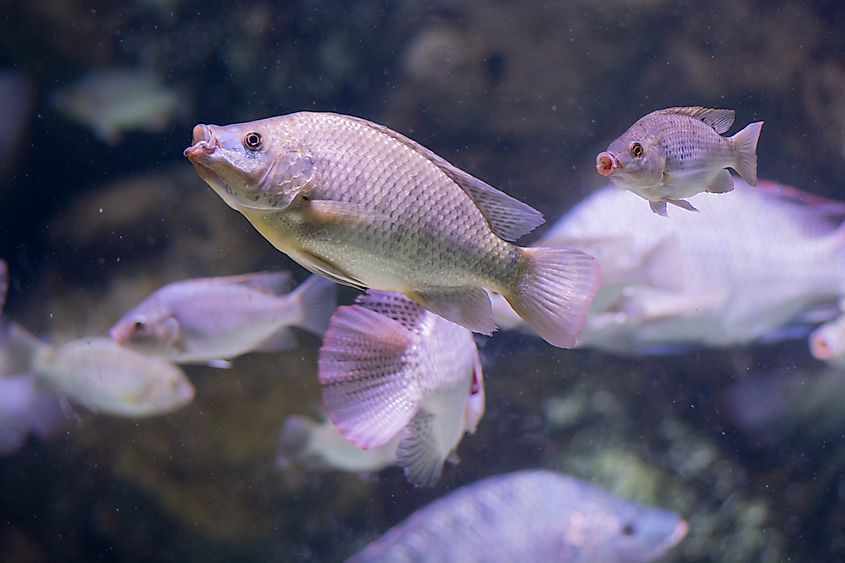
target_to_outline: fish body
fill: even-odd
[[[703,212],[681,214],[669,221],[651,214],[643,214],[638,196],[610,187],[600,190],[581,202],[554,225],[547,234],[544,244],[557,239],[572,246],[609,244],[608,251],[599,254],[610,258],[601,263],[604,278],[615,282],[601,286],[578,346],[599,348],[625,354],[636,354],[670,350],[679,346],[732,346],[770,337],[800,321],[811,310],[837,307],[845,278],[845,229],[838,226],[845,213],[845,204],[824,200],[785,186],[763,181],[756,189],[738,180],[734,192],[715,198],[700,194],[691,200]],[[645,274],[642,269],[652,270],[656,255],[664,259],[663,270],[677,279],[662,285],[653,273]],[[620,248],[620,240],[627,240],[625,261],[615,258],[615,248]]]
[[[489,334],[495,329],[486,288],[503,294],[526,321],[547,341],[565,348],[573,344],[598,283],[598,270],[592,258],[579,251],[568,249],[524,249],[511,243],[543,222],[540,213],[457,168],[415,142],[387,128],[365,120],[336,114],[302,112],[253,122],[225,126],[199,125],[194,128],[194,145],[185,151],[200,176],[232,207],[241,213],[278,249],[312,271],[344,285],[400,292],[432,311],[473,331]]]
[[[232,358],[267,346],[270,339],[275,349],[289,349],[295,347],[295,338],[289,327],[297,326],[321,335],[335,307],[336,288],[332,283],[317,276],[312,276],[293,292],[284,295],[289,289],[291,281],[288,272],[275,272],[213,278],[201,278],[175,282],[159,289],[119,320],[110,331],[113,340],[141,352],[155,355],[179,363],[199,363]]]
[[[194,388],[180,369],[162,359],[143,355],[122,347],[106,337],[71,341],[56,348],[41,349],[34,359],[32,370],[43,387],[65,396],[73,402],[95,412],[134,418],[165,414],[178,409],[190,402],[194,396]]]
[[[166,87],[154,72],[146,70],[120,69],[108,69],[89,73],[74,83],[56,92],[51,100],[55,108],[74,120],[91,128],[103,142],[113,145],[119,143],[123,132],[138,130],[158,132],[165,128],[177,111],[181,100],[177,90]]]
[[[649,201],[652,210],[659,215],[666,215],[666,202],[690,210],[698,210],[684,199],[702,192],[727,193],[733,189],[733,180],[726,168],[734,168],[750,185],[757,185],[757,163],[756,148],[763,122],[752,123],[731,138],[720,135],[729,129],[734,120],[734,110],[693,107],[677,107],[655,111],[641,118],[596,157],[596,170],[617,185]]]
[[[318,422],[303,416],[293,415],[287,417],[283,423],[279,438],[279,452],[276,463],[282,468],[294,465],[317,470],[336,470],[350,472],[376,472],[397,463],[397,449],[401,435],[398,434],[384,445],[369,449],[359,448],[343,436],[331,421]]]
[[[674,513],[625,500],[587,483],[565,475],[539,470],[529,470],[488,478],[461,488],[421,508],[350,559],[346,563],[379,563],[459,561],[464,562],[610,563],[653,560],[665,553],[685,536],[688,525]]]
[[[477,348],[471,332],[427,310],[400,294],[370,290],[352,306],[340,307],[332,318],[319,355],[319,377],[323,390],[324,403],[329,417],[343,436],[358,447],[366,450],[383,447],[398,437],[396,456],[409,481],[418,486],[433,485],[439,478],[444,463],[455,449],[465,432],[474,432],[484,412],[483,377]]]

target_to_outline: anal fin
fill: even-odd
[[[667,204],[665,200],[653,201],[649,199],[649,205],[651,210],[656,214],[664,217],[668,216],[667,208]]]
[[[454,288],[433,288],[406,292],[405,295],[429,310],[442,317],[475,332],[490,335],[495,331],[496,325],[492,318],[492,308],[489,296],[484,289],[471,287],[456,287]]]
[[[731,192],[734,188],[733,180],[730,174],[727,170],[724,169],[719,172],[714,180],[706,187],[706,191],[710,193],[726,193]]]
[[[692,204],[685,200],[679,199],[665,199],[666,202],[683,209],[693,212],[698,212],[699,210],[692,205]]]

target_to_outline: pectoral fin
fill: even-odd
[[[353,287],[363,291],[367,289],[367,285],[363,282],[353,277],[326,261],[302,249],[288,250],[287,253],[291,258],[313,273],[320,275],[336,283]]]
[[[355,203],[327,200],[311,200],[307,202],[306,213],[308,220],[322,225],[330,223],[349,225],[357,224],[390,221],[389,217],[379,212]]]

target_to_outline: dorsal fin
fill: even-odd
[[[701,121],[713,127],[716,132],[720,134],[724,133],[730,128],[734,121],[736,111],[728,109],[714,109],[697,106],[692,107],[676,107],[668,108],[654,112],[660,114],[669,114],[684,115]]]
[[[542,214],[530,206],[504,193],[481,180],[456,167],[430,150],[409,138],[385,126],[352,116],[340,116],[371,128],[396,140],[423,156],[442,171],[470,197],[484,216],[494,232],[505,240],[514,241],[532,231],[544,222]]]
[[[276,272],[257,272],[238,275],[209,278],[206,280],[227,285],[242,285],[258,291],[272,295],[281,295],[289,293],[292,287],[293,281],[291,273],[286,271],[278,271]]]

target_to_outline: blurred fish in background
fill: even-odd
[[[379,471],[384,468],[397,464],[397,448],[402,434],[399,434],[381,446],[368,449],[360,448],[345,438],[330,420],[319,422],[303,415],[290,415],[284,420],[279,435],[279,446],[276,464],[283,470],[291,466],[297,466],[312,470],[333,470],[349,472],[370,473]]]
[[[89,128],[106,144],[115,145],[121,142],[124,132],[143,131],[150,133],[162,133],[177,115],[185,112],[188,99],[177,89],[166,85],[153,69],[133,69],[99,69],[90,71],[72,83],[57,90],[51,97],[52,106],[67,117]]]
[[[227,277],[191,279],[172,283],[159,289],[125,315],[110,330],[111,337],[116,342],[144,353],[164,358],[177,363],[204,363],[225,360],[256,350],[270,351],[289,350],[296,347],[296,337],[289,328],[299,327],[317,335],[322,335],[336,306],[336,285],[320,276],[311,276],[291,293],[292,280],[289,272],[261,272]]]
[[[542,470],[528,470],[488,478],[456,490],[421,508],[350,559],[346,563],[431,562],[453,561],[468,562],[497,562],[566,563],[651,561],[663,555],[685,537],[689,525],[676,514],[619,498],[599,488],[569,476]]]
[[[597,254],[608,285],[602,285],[577,345],[624,354],[661,353],[697,346],[729,346],[808,333],[810,325],[835,316],[845,280],[845,229],[839,227],[845,214],[845,205],[769,182],[753,188],[737,180],[735,190],[716,198],[695,195],[691,200],[702,213],[680,214],[669,221],[642,211],[636,195],[608,187],[588,197],[554,225],[539,244],[582,247]],[[518,325],[500,301],[496,307],[502,325]]]
[[[444,464],[458,446],[465,432],[474,433],[484,413],[485,399],[482,370],[477,348],[471,332],[430,312],[401,294],[370,290],[356,300],[356,305],[340,307],[332,318],[319,355],[319,375],[325,407],[329,417],[344,437],[361,449],[380,448],[399,437],[396,456],[409,481],[417,486],[430,486],[438,481]]]

